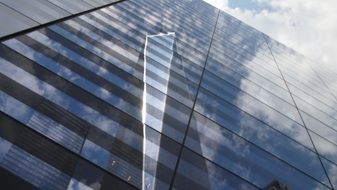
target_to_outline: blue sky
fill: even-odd
[[[259,3],[255,0],[229,0],[228,3],[228,7],[229,7],[233,9],[237,8],[249,10],[258,12],[263,10],[267,10],[272,11],[273,9],[274,8],[270,6],[266,3]]]

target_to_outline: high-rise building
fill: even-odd
[[[39,4],[29,4],[25,1],[15,1],[0,0],[0,15],[8,16],[4,23],[8,23],[8,28],[0,28],[2,38],[0,47],[0,189],[227,189],[303,189],[308,190],[337,188],[337,96],[320,73],[313,69],[311,61],[246,24],[200,0],[128,0],[112,3],[107,0],[84,1],[34,0]],[[22,25],[17,25],[17,19],[22,20]],[[97,3],[96,8],[89,3]]]

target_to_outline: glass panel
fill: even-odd
[[[12,147],[12,143],[11,143],[8,141],[0,137],[0,163],[1,163],[3,159],[11,148]]]
[[[328,141],[324,138],[320,136],[313,132],[310,132],[310,135],[316,148],[317,148],[317,152],[324,157],[334,163],[337,164],[337,145],[334,143]]]
[[[33,27],[38,25],[38,23],[22,15],[6,6],[2,4],[0,4],[0,18],[5,18],[7,19],[2,19],[1,23],[0,21],[0,26],[1,30],[0,31],[0,35],[1,37],[20,31],[28,28]]]
[[[61,144],[65,147],[77,153],[79,153],[83,143],[84,139],[60,124],[44,115],[44,114],[40,113],[35,110],[12,97],[5,93],[0,90],[0,110],[28,126],[33,129],[53,140]]]
[[[18,147],[13,145],[5,156],[0,164],[0,166],[20,177],[32,184],[40,189],[59,189],[61,190],[66,189],[70,180],[70,177],[55,168],[32,155]]]
[[[88,10],[94,8],[88,4],[84,3],[82,2],[84,1],[78,0],[67,1],[63,0],[47,0],[50,2],[73,14]]]
[[[132,139],[142,138],[132,130],[122,127],[119,123],[96,111],[62,92],[58,90],[52,86],[42,81],[5,60],[0,57],[0,62],[1,68],[0,72],[15,81],[28,88],[34,92],[59,105],[65,109],[86,121],[106,132],[112,136],[116,136],[118,133],[118,131],[122,131],[130,135],[127,143],[139,150],[143,149],[140,144],[133,143]]]
[[[106,169],[121,178],[139,188],[142,186],[142,169],[138,168],[127,162],[123,160],[116,155],[114,155],[96,145],[90,141],[86,140],[86,141],[83,147],[81,155],[85,158],[91,161],[104,169]],[[156,186],[160,189],[168,189],[168,184],[157,178],[149,173],[145,172],[145,176],[150,176],[155,179]]]
[[[222,168],[199,156],[188,149],[184,149],[182,155],[173,187],[175,189],[186,189],[187,187],[195,189],[227,189],[231,190],[240,189],[244,190],[253,189],[259,189],[253,185],[239,177]]]
[[[242,129],[235,135],[230,131],[229,131],[198,114],[194,114],[192,118],[186,142],[189,147],[213,161],[227,168],[233,168],[233,172],[237,171],[233,165],[238,164],[243,168],[247,167],[255,162],[256,166],[252,166],[257,173],[251,175],[261,175],[260,179],[249,179],[252,181],[259,181],[266,177],[261,177],[267,172],[279,181],[291,181],[291,179],[282,179],[283,175],[277,172],[278,168],[282,171],[289,171],[289,173],[285,174],[286,178],[289,176],[295,175],[303,176],[295,178],[306,178],[306,175],[298,171],[297,168],[314,177],[318,180],[328,185],[329,184],[319,160],[317,154],[299,145],[287,138],[272,131],[264,129],[265,130],[253,129],[254,125],[249,128]],[[295,181],[286,183],[296,184]],[[240,150],[244,150],[242,154],[239,154]],[[244,162],[250,163],[247,166]],[[248,175],[246,179],[250,178],[250,175]],[[250,141],[246,141],[247,137]],[[227,163],[231,160],[231,164]],[[283,164],[285,160],[287,164]],[[243,176],[239,171],[239,175]],[[271,183],[273,179],[269,179]],[[304,181],[311,179],[309,178]]]
[[[98,0],[84,0],[82,1],[86,2],[91,5],[95,7],[103,6],[103,5],[107,4],[107,2]]]
[[[69,13],[55,5],[47,1],[43,0],[38,0],[22,1],[2,0],[0,0],[3,3],[26,16],[42,24],[45,23],[64,17],[69,15]]]
[[[257,97],[262,101],[268,98],[271,94],[280,98],[284,100],[293,105],[293,101],[290,96],[289,92],[285,89],[273,83],[267,79],[260,75],[252,71],[246,72],[244,69],[234,70],[233,67],[228,67],[210,58],[208,59],[206,69],[210,71],[217,76],[225,80],[235,86]]]
[[[336,188],[337,186],[337,165],[325,159],[322,159],[323,164],[326,169],[331,181],[333,188]]]
[[[239,109],[235,106],[229,103],[224,101],[217,97],[211,94],[205,90],[201,89],[198,95],[195,110],[211,119],[215,121],[223,126],[231,127],[232,130],[239,129],[235,126],[245,125],[249,125],[253,121],[254,124],[251,126],[258,126],[258,128],[263,127],[268,129],[269,127],[287,136],[309,148],[314,150],[311,142],[305,128],[293,122],[291,125],[287,125],[283,120],[278,117],[274,117],[267,112],[265,113],[257,111],[256,114],[262,118],[266,118],[266,120],[256,119],[251,115]],[[272,119],[274,120],[271,122],[265,122],[267,121]]]
[[[86,49],[98,56],[104,59],[120,68],[129,73],[140,79],[142,79],[142,73],[141,73],[128,65],[122,62],[116,58],[98,48],[75,35],[71,33],[56,25],[54,25],[50,27],[51,30],[57,33]]]
[[[93,72],[107,80],[113,84],[123,89],[136,96],[141,96],[142,92],[143,91],[136,86],[131,83],[131,79],[128,81],[115,74],[111,72],[105,68],[82,56],[72,50],[66,47],[61,43],[65,43],[63,41],[57,42],[53,40],[47,36],[39,32],[34,32],[26,34],[28,35],[28,36],[42,44],[52,49],[58,53],[68,58],[74,62],[75,63]]]
[[[29,58],[37,63],[53,72],[58,75],[66,79],[80,87],[84,89],[88,92],[93,94],[101,99],[114,106],[115,106],[131,115],[140,120],[141,116],[140,115],[140,108],[136,107],[123,99],[123,98],[118,96],[99,86],[95,84],[83,77],[79,75],[64,67],[50,58],[45,56],[41,53],[36,51],[28,46],[19,41],[15,39],[10,39],[12,40],[5,41],[4,44],[15,50],[20,53],[25,55]]]
[[[201,85],[208,90],[222,98],[227,101],[232,103],[237,106],[241,109],[263,120],[262,118],[258,116],[262,113],[273,115],[278,118],[286,121],[291,124],[290,118],[299,123],[302,122],[299,116],[297,109],[293,106],[288,103],[283,101],[276,97],[272,95],[265,97],[260,99],[262,100],[257,99],[259,95],[264,92],[259,93],[262,89],[256,93],[252,94],[248,94],[244,92],[245,89],[243,84],[240,84],[241,90],[217,77],[209,72],[205,72],[202,83]],[[256,107],[258,107],[260,114],[254,113],[257,112]]]

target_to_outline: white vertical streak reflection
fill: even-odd
[[[143,160],[142,181],[142,190],[154,189],[154,187],[156,175],[155,176],[156,170],[156,166],[152,164],[151,164],[153,171],[149,171],[150,175],[146,175],[148,172],[146,172],[147,167],[146,166],[147,162],[146,161],[146,155],[153,155],[150,157],[156,157],[158,158],[154,160],[158,160],[159,148],[156,152],[153,148],[147,149],[146,123],[147,113],[147,55],[148,39],[163,36],[167,36],[171,35],[174,37],[176,33],[172,32],[170,32],[166,34],[161,33],[156,35],[147,35],[146,37],[144,51],[144,61],[143,80],[144,84],[143,93],[143,103],[142,112],[143,134]],[[169,63],[168,63],[170,67],[172,61],[173,55],[173,46],[174,38],[173,37],[171,47],[170,47],[172,51]],[[167,94],[168,88],[168,84],[170,75],[167,73],[166,77],[165,78],[167,81],[166,88],[164,93]],[[165,108],[165,107],[161,108],[164,113]],[[164,102],[165,104],[166,99],[165,97]],[[169,70],[168,71],[169,73],[170,68],[168,68]],[[157,40],[161,41],[160,39]],[[148,179],[151,178],[153,179]]]

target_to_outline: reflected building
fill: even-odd
[[[0,45],[0,173],[3,189],[176,189],[304,189],[309,190],[337,188],[337,95],[334,87],[328,82],[332,77],[312,68],[314,63],[293,50],[220,10],[200,0],[128,0],[112,3],[106,0],[105,4],[89,5],[87,1],[74,1],[82,6],[67,5],[58,0],[41,1],[44,6],[57,6],[58,17],[44,17],[46,10],[32,14],[24,7],[9,1],[0,1],[0,8],[20,12],[21,23],[31,19],[35,22],[48,22],[71,15],[71,17],[2,38]]]

